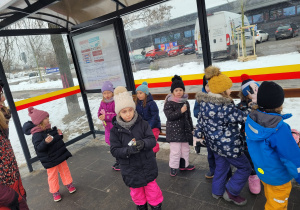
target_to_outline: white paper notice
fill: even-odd
[[[92,90],[101,89],[102,84],[106,81],[110,81],[113,83],[114,87],[119,86],[126,86],[120,55],[113,25],[109,25],[95,30],[78,35],[74,36],[73,39],[78,60],[84,84],[86,90]]]

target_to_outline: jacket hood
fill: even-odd
[[[147,96],[147,102],[153,101],[153,97],[150,92]]]
[[[28,122],[24,123],[23,128],[23,132],[27,135],[31,135],[31,129],[35,127],[36,125],[33,124],[32,121],[26,121]]]
[[[245,129],[247,137],[252,140],[256,140],[261,141],[259,140],[264,140],[269,137],[273,134],[277,132],[277,130],[284,124],[283,120],[290,118],[293,115],[289,114],[282,115],[274,113],[265,113],[258,110],[255,110],[251,112],[247,118],[245,125]]]
[[[226,98],[222,96],[219,94],[215,94],[210,92],[206,94],[207,93],[202,92],[198,92],[196,95],[196,99],[198,103],[202,102],[207,102],[219,105],[225,104],[223,105],[228,105],[232,103],[232,100],[230,98]]]

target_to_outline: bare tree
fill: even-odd
[[[60,74],[62,79],[64,89],[65,88],[72,87],[75,85],[74,84],[69,63],[69,61],[64,43],[62,35],[58,34],[51,34],[51,40],[55,53],[58,66],[60,70]],[[74,116],[81,113],[77,95],[76,94],[71,96],[66,97],[66,100],[69,114],[71,114]],[[51,28],[57,28],[57,26],[50,23],[48,23],[48,27]]]
[[[13,61],[15,60],[14,46],[16,39],[15,37],[11,37],[5,36],[7,37],[0,37],[0,58],[5,71],[8,73],[10,73],[13,65]]]
[[[168,5],[162,4],[153,8],[148,8],[142,11],[143,12],[138,12],[128,15],[124,16],[123,19],[124,27],[126,28],[130,28],[135,24],[138,22],[140,22],[147,26],[149,26],[155,24],[161,23],[170,19],[171,16],[170,11],[173,7]]]

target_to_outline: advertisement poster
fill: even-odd
[[[73,37],[75,48],[79,63],[83,79],[84,85],[86,90],[94,90],[101,89],[102,84],[106,81],[110,81],[113,83],[114,87],[119,86],[126,86],[122,65],[117,42],[113,25],[109,25],[95,30],[78,35]]]

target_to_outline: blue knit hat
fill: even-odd
[[[109,81],[105,81],[102,86],[101,90],[102,94],[104,91],[109,91],[114,92],[113,84]]]
[[[255,83],[259,88],[259,84],[255,81],[250,78],[249,75],[245,74],[242,74],[241,77],[242,83],[242,87],[241,85],[242,92],[244,96],[248,96],[248,90],[250,93],[250,84],[253,83]]]
[[[145,93],[147,96],[149,93],[148,84],[145,80],[141,85],[137,87],[136,91],[141,91]]]

